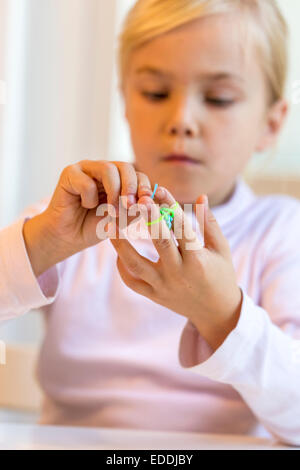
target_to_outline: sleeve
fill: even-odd
[[[14,223],[0,230],[0,322],[8,320],[24,314],[32,309],[37,308],[53,303],[58,293],[60,277],[58,267],[54,266],[37,278],[34,274],[27,252],[25,242],[23,236],[23,226],[25,221],[38,214],[45,208],[49,198],[45,198],[38,203],[27,208]]]
[[[300,446],[300,272],[300,246],[299,242],[300,226],[300,206],[297,200],[296,212],[285,220],[279,220],[277,229],[281,240],[269,247],[266,258],[270,261],[265,263],[261,278],[261,294],[260,305],[256,305],[242,288],[243,297],[240,317],[235,329],[231,331],[219,348],[214,352],[191,322],[187,322],[180,338],[179,353],[179,361],[182,366],[195,373],[232,386],[237,390],[257,418],[272,435],[281,442],[290,445]]]

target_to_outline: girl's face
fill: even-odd
[[[240,19],[234,15],[218,15],[195,20],[155,39],[138,48],[131,54],[124,84],[125,109],[131,135],[131,140],[136,159],[135,168],[149,176],[152,186],[156,183],[167,188],[181,204],[194,202],[200,194],[207,193],[211,207],[226,201],[231,194],[237,178],[254,152],[262,150],[271,144],[280,127],[269,120],[268,95],[265,78],[253,45],[249,44],[246,55],[243,50],[244,37],[238,27]],[[196,160],[195,164],[186,165],[164,160],[165,156],[175,153],[187,155]],[[282,107],[281,113],[277,111],[275,118],[283,118]]]

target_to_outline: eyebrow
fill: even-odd
[[[199,74],[195,77],[198,79],[205,79],[205,80],[209,79],[217,81],[219,80],[230,79],[234,79],[242,82],[246,81],[242,77],[236,74],[234,74],[227,72],[221,71],[219,72],[215,72],[203,74]],[[138,75],[145,73],[151,74],[157,76],[165,77],[174,78],[174,75],[170,72],[164,71],[151,66],[145,66],[137,69],[135,72]]]

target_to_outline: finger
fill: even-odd
[[[200,204],[204,204],[205,208],[204,227],[204,239],[205,247],[212,249],[217,252],[221,254],[228,255],[230,252],[230,248],[228,242],[221,229],[214,215],[210,209],[208,203],[208,199],[206,195],[202,195],[197,198],[196,203]]]
[[[149,180],[148,176],[141,172],[136,172],[137,177],[138,191],[138,197],[141,197],[143,195],[147,195],[151,196],[152,192],[150,180]],[[137,213],[140,213],[140,209],[137,204],[136,206],[132,206],[127,210],[126,208],[126,218],[121,220],[117,218],[117,224],[122,231],[126,226],[131,224],[132,221],[137,221],[137,217]],[[138,219],[142,219],[141,214]],[[144,206],[141,207],[145,210]]]
[[[117,264],[118,270],[123,281],[127,287],[128,287],[137,293],[146,297],[151,298],[151,297],[153,293],[153,288],[145,282],[143,280],[139,280],[137,279],[128,272],[120,257],[118,257],[117,260]]]
[[[152,194],[151,184],[149,179],[147,175],[141,172],[137,171],[136,170],[137,186],[137,194]],[[132,221],[136,221],[137,213],[128,209],[134,209],[131,205],[127,210],[127,207],[124,209],[124,204],[122,204],[121,211],[124,215],[124,218],[122,217],[116,221],[118,227],[122,230],[128,225],[130,225]],[[126,216],[125,218],[124,210],[126,211]]]
[[[141,197],[141,195],[151,195],[152,193],[151,184],[149,179],[147,175],[141,172],[137,171],[136,173],[138,190],[137,191],[138,197]],[[134,209],[131,205],[131,210],[127,209],[126,210],[126,217],[122,218],[122,217],[116,221],[118,227],[122,230],[126,227],[131,224],[132,221],[136,221],[137,215],[137,211],[134,211]],[[125,210],[121,208],[121,214]]]
[[[81,170],[77,165],[70,165],[63,170],[61,177],[61,187],[67,192],[81,197],[81,203],[82,207],[89,209],[95,208],[99,204],[98,190],[97,185],[93,179],[83,172]]]
[[[136,203],[136,199],[138,186],[136,171],[132,165],[126,162],[113,162],[117,167],[120,173],[121,182],[121,186],[122,206],[126,209],[132,205]]]
[[[173,232],[178,245],[179,250],[182,257],[183,258],[194,255],[195,251],[199,251],[203,249],[203,245],[200,238],[198,238],[197,233],[193,229],[192,223],[179,204],[174,208]],[[156,194],[156,197],[160,204],[167,207],[173,207],[176,203],[176,201],[170,192],[165,188],[160,187]]]
[[[142,195],[146,195],[151,196],[153,191],[152,190],[150,181],[147,175],[141,172],[137,171],[136,174],[137,174],[138,184],[138,198],[142,197]]]
[[[96,179],[100,183],[102,183],[104,189],[107,195],[107,203],[114,205],[118,212],[119,197],[121,188],[121,183],[119,171],[116,165],[115,166],[112,162],[84,160],[78,163],[78,165],[83,172],[87,174],[91,177]]]
[[[164,266],[173,269],[182,264],[182,259],[174,240],[172,234],[163,218],[159,221],[157,221],[161,218],[160,207],[154,202],[152,198],[148,196],[142,196],[139,200],[139,204],[144,204],[149,208],[148,217],[146,221],[152,224],[147,226],[153,243],[160,257],[160,259]],[[146,213],[142,212],[142,216],[144,217]]]
[[[135,278],[140,279],[153,286],[158,286],[161,280],[154,263],[139,254],[128,241],[128,239],[110,238],[110,240],[120,258],[127,269]]]

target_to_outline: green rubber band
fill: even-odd
[[[164,218],[162,214],[162,216],[160,218],[155,221],[149,222],[145,224],[148,226],[149,226],[159,222]]]
[[[161,215],[162,214],[160,218],[156,220],[151,222],[147,222],[146,225],[149,226],[159,222],[163,219],[167,219],[166,222],[170,224],[171,225],[173,219],[175,214],[174,215],[174,211],[179,205],[179,204],[176,200],[176,203],[170,208],[166,208],[162,207],[160,210]]]

